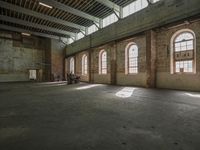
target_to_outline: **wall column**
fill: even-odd
[[[51,54],[52,56],[51,47],[51,39],[46,39],[46,43],[47,43],[49,44],[46,44],[45,55],[45,69],[43,77],[44,81],[53,81],[53,77],[54,78],[52,74],[52,69],[51,64],[52,66]]]
[[[65,57],[63,59],[63,77],[65,81],[67,78],[67,59],[65,55],[65,52],[64,55]]]
[[[92,56],[93,52],[93,49],[89,49],[91,50],[88,50],[88,71],[89,79],[89,83],[94,83],[94,71],[93,67],[95,67],[91,64],[93,64]]]
[[[65,54],[64,56],[65,45],[58,40],[52,39],[51,40],[51,73],[54,77],[54,80],[58,81],[63,80],[64,76],[63,77],[64,73],[64,67],[63,62],[64,58]]]
[[[116,85],[117,80],[116,79],[117,75],[116,77],[117,73],[116,74],[117,69],[117,65],[116,61],[117,53],[116,55],[117,51],[117,48],[116,43],[112,43],[114,44],[111,46],[110,58],[111,56],[111,60],[110,64],[111,62],[110,68],[111,66],[110,70],[111,76],[110,77],[111,79],[110,80],[112,85]]]
[[[156,33],[152,30],[146,32],[146,72],[147,76],[146,83],[146,87],[151,88],[155,88],[156,86]]]

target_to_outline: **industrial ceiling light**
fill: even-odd
[[[39,2],[39,6],[40,5],[50,8],[51,10],[53,7],[49,5],[45,4],[41,2]]]
[[[27,33],[20,33],[23,35],[27,36],[31,36],[31,34]]]

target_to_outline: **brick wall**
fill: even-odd
[[[64,75],[64,47],[65,45],[61,41],[53,39],[51,39],[51,52],[50,50],[51,56],[51,74],[53,77],[55,81],[62,80],[65,78]]]
[[[147,86],[145,85],[146,79],[146,40],[144,35],[140,36],[137,36],[127,40],[117,43],[117,84],[122,85],[128,85],[143,86]],[[138,47],[138,73],[136,74],[131,75],[129,74],[125,74],[125,51],[126,47],[130,42],[134,42]]]
[[[82,52],[76,55],[76,60],[75,58],[76,64],[75,62],[76,66],[75,69],[76,67],[76,74],[80,76],[81,77],[81,81],[83,81],[88,82],[89,80],[89,71],[87,75],[82,75],[82,58],[84,54],[88,57],[87,58],[90,58],[88,56],[88,52],[87,51],[83,51],[85,52]]]
[[[183,89],[181,90],[193,90],[200,91],[200,29],[200,21],[189,24],[183,25],[177,26],[179,27],[174,27],[157,31],[157,42],[156,46],[157,52],[157,64],[156,62],[157,73],[156,77],[157,77],[156,83],[158,88]],[[170,59],[170,55],[171,47],[170,42],[173,35],[173,34],[182,29],[190,29],[195,33],[196,39],[196,70],[196,74],[171,74],[170,71],[171,64]]]
[[[76,61],[76,65],[77,73],[79,74],[81,70],[81,64],[80,64],[83,53],[91,54],[91,58],[90,63],[91,63],[90,76],[88,74],[88,81],[92,83],[103,83],[110,84],[127,85],[147,87],[152,87],[172,89],[190,90],[195,91],[200,91],[200,27],[200,21],[192,22],[191,20],[190,24],[179,24],[162,27],[147,31],[141,34],[133,36],[126,39],[115,42],[111,42],[107,44],[78,53],[75,55]],[[193,30],[195,34],[196,38],[196,74],[171,74],[170,71],[170,53],[171,49],[170,44],[171,38],[176,31],[187,28]],[[139,55],[138,53],[138,74],[133,75],[129,75],[125,74],[125,49],[128,43],[133,42],[138,46]],[[103,49],[107,51],[107,63],[108,73],[105,75],[99,75],[99,52]]]
[[[48,71],[45,67],[46,61],[46,49],[48,49],[47,45],[45,44],[48,42],[47,39],[42,39],[37,37],[31,36],[29,37],[23,36],[19,34],[11,32],[1,31],[0,36],[0,82],[13,81],[29,81],[29,71],[30,69],[37,70],[37,80],[42,81],[46,80],[46,75]]]

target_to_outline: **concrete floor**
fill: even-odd
[[[135,88],[131,97],[121,98],[129,94],[131,90],[125,91],[125,95],[120,95],[119,91],[125,87],[120,86],[98,85],[90,85],[85,83],[74,85],[67,85],[63,82],[57,83],[0,83],[0,150],[200,150],[200,93],[177,91],[153,89]]]

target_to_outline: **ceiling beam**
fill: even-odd
[[[119,5],[116,4],[109,0],[95,0],[98,2],[113,10],[117,12],[121,12],[119,11],[121,10]]]
[[[59,9],[63,11],[68,12],[70,13],[81,17],[92,21],[95,22],[99,23],[100,22],[100,18],[96,17],[84,12],[73,8],[62,3],[58,2],[54,0],[39,0],[39,1],[51,6],[55,8]]]
[[[69,32],[67,31],[54,28],[43,25],[38,24],[23,20],[15,18],[2,15],[0,15],[0,20],[2,20],[8,22],[14,23],[26,26],[34,28],[36,28],[52,32],[61,34],[65,34],[69,36],[75,36],[75,33]]]
[[[67,26],[82,30],[84,30],[85,32],[86,28],[85,27],[77,24],[75,24],[71,22],[66,21],[61,19],[40,13],[39,13],[35,11],[30,10],[19,6],[15,5],[2,1],[0,1],[0,6],[3,8],[7,9],[21,13],[32,16],[38,18],[52,22],[64,25],[65,26]]]
[[[54,39],[60,39],[60,37],[48,34],[38,32],[34,32],[27,30],[16,27],[14,27],[6,25],[0,24],[0,29],[12,31],[22,33],[28,33],[32,35],[44,37]]]
[[[154,0],[147,0],[147,1],[149,5],[154,3]]]
[[[148,4],[151,4],[151,0],[147,0]]]

